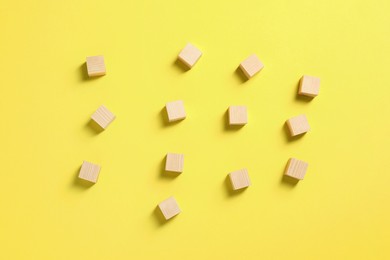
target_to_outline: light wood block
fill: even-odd
[[[232,186],[233,190],[236,190],[248,187],[251,184],[249,176],[247,169],[243,168],[245,169],[238,170],[230,173],[229,176]]]
[[[248,79],[252,78],[253,76],[264,68],[264,66],[263,64],[255,54],[254,54],[250,56],[241,63],[240,66],[241,69]]]
[[[299,180],[303,180],[306,173],[308,167],[308,163],[305,162],[294,158],[290,158],[287,164],[285,172],[285,175]]]
[[[311,97],[315,97],[319,94],[320,84],[320,79],[316,77],[304,75],[300,81],[298,94],[303,95]]]
[[[230,106],[229,109],[229,125],[243,125],[247,124],[248,120],[247,113],[247,107],[245,106]]]
[[[106,69],[104,61],[104,57],[101,55],[97,56],[91,56],[86,58],[87,69],[89,77],[101,76],[106,74]]]
[[[186,118],[186,114],[183,101],[179,100],[177,101],[173,101],[166,104],[166,108],[169,122],[171,122],[185,119]]]
[[[287,125],[290,131],[291,136],[294,136],[302,134],[308,132],[310,129],[310,127],[307,119],[305,115],[298,115],[300,116],[293,117],[287,120]]]
[[[99,174],[101,167],[98,165],[85,161],[84,160],[80,170],[78,178],[83,179],[90,182],[95,183],[97,182]]]
[[[101,105],[94,113],[91,117],[91,119],[95,121],[98,125],[104,129],[106,129],[112,122],[116,117],[113,113],[108,110],[104,105]]]
[[[180,173],[183,172],[184,162],[184,154],[167,153],[166,160],[165,170],[167,171]]]
[[[181,211],[178,204],[174,198],[175,197],[171,197],[161,202],[158,206],[166,220],[167,220],[179,214]]]
[[[202,53],[201,51],[191,44],[189,42],[180,53],[179,52],[178,59],[191,69],[199,59],[201,57]]]

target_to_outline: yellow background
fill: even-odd
[[[390,76],[390,2],[386,0],[272,1],[149,1],[101,0],[75,1],[30,0],[22,1],[0,0],[0,42],[1,175],[0,186],[0,259],[390,259],[389,157],[390,137]],[[282,181],[283,170],[289,157],[296,157],[310,163],[305,179],[296,185]],[[304,74],[321,77],[320,95],[311,101],[296,97],[298,80]],[[288,139],[284,125],[285,119],[302,113],[306,114],[312,129],[302,138]],[[186,72],[175,63],[177,55],[188,41],[204,52],[194,69]],[[89,123],[89,117],[103,103],[118,117],[105,132],[97,133]],[[253,185],[237,195],[229,192],[226,177],[229,172],[247,167]],[[226,111],[229,105],[248,105],[249,123],[241,129],[226,129]],[[245,83],[236,69],[240,62],[254,52],[266,65],[260,73]],[[98,183],[88,187],[76,179],[83,159],[103,165]],[[164,123],[165,102],[183,99],[188,116],[184,121],[171,125]],[[176,198],[182,210],[181,214],[164,224],[155,210],[157,203],[172,195]],[[166,152],[185,153],[184,173],[175,178],[162,172]],[[105,55],[107,75],[96,79],[86,78],[85,56]]]

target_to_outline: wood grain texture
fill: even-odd
[[[180,100],[176,101],[168,102],[166,105],[166,109],[168,117],[169,122],[172,122],[185,119],[186,117],[186,113],[184,107],[184,102]]]
[[[308,163],[305,162],[294,158],[290,158],[288,162],[286,167],[285,174],[286,175],[299,180],[303,180],[305,176],[308,167]]]
[[[232,185],[233,190],[236,190],[248,187],[251,184],[249,176],[247,169],[244,168],[244,169],[239,170],[229,173],[229,177]]]
[[[291,136],[294,136],[302,134],[308,132],[310,129],[310,127],[307,119],[306,116],[302,114],[303,115],[301,115],[294,117],[291,118],[286,121],[286,123],[289,129]]]
[[[93,120],[100,126],[104,129],[106,129],[112,122],[116,117],[113,113],[108,110],[104,105],[101,105],[94,113],[91,117],[92,121]]]
[[[171,197],[161,202],[158,206],[166,220],[167,220],[179,214],[181,211],[177,202],[174,197]]]
[[[101,167],[102,166],[85,161],[84,160],[80,170],[79,175],[78,177],[81,179],[87,180],[87,181],[95,183],[97,182]]]
[[[230,106],[229,109],[229,125],[244,125],[248,123],[247,108],[246,106]]]
[[[106,74],[106,69],[104,59],[105,58],[101,55],[97,55],[99,56],[91,56],[86,58],[87,69],[89,77],[101,76]]]
[[[261,71],[264,67],[264,65],[255,54],[252,54],[242,62],[241,61],[240,67],[241,69],[248,79],[252,78],[254,75]]]
[[[311,97],[315,97],[319,94],[320,84],[320,78],[311,76],[305,75],[300,79],[298,94],[307,96]]]
[[[183,172],[184,162],[184,154],[168,153],[166,157],[166,161],[165,170],[168,171],[172,172],[176,172],[180,173]]]
[[[202,52],[194,46],[192,44],[188,43],[179,54],[178,57],[178,59],[191,69],[199,59],[202,55]]]

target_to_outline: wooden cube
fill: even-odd
[[[309,127],[308,121],[305,115],[301,114],[303,115],[301,115],[288,119],[286,123],[290,131],[291,136],[294,136],[302,134],[308,132],[310,129],[310,125]]]
[[[229,125],[243,125],[247,124],[248,120],[247,115],[247,107],[245,106],[230,106],[229,109]]]
[[[252,78],[255,74],[262,70],[264,66],[263,64],[255,54],[254,54],[250,56],[241,63],[240,66],[241,69],[248,79]]]
[[[249,175],[247,169],[243,168],[245,169],[238,170],[230,173],[229,176],[232,186],[233,190],[236,190],[248,187],[251,183],[250,182]]]
[[[183,172],[184,160],[184,154],[167,153],[166,160],[165,170],[167,171],[180,173]]]
[[[98,125],[104,129],[106,129],[112,122],[116,117],[113,113],[108,110],[104,105],[101,105],[93,114],[91,117],[91,119],[95,121]]]
[[[285,175],[299,180],[303,180],[306,173],[308,167],[308,163],[305,162],[294,158],[290,158],[287,164],[285,171]]]
[[[201,57],[202,53],[201,51],[191,44],[189,42],[180,53],[179,52],[178,59],[191,69],[199,59]]]
[[[179,100],[180,101],[175,101],[167,103],[166,106],[168,117],[169,122],[171,122],[181,120],[186,118],[186,114],[185,112],[184,105],[183,101]]]
[[[320,79],[316,77],[304,75],[300,81],[298,94],[303,95],[311,97],[316,97],[319,93],[320,83]]]
[[[98,179],[99,174],[101,167],[98,165],[85,161],[84,160],[80,170],[79,175],[78,177],[87,181],[94,183],[96,183]]]
[[[175,216],[181,212],[179,206],[176,201],[173,197],[171,197],[161,202],[158,206],[166,220],[167,220]]]
[[[97,56],[93,56],[89,57],[86,58],[87,69],[89,77],[101,76],[106,74],[106,69],[104,61],[104,57],[101,55]]]

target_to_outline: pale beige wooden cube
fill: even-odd
[[[91,56],[86,58],[87,69],[89,77],[101,76],[106,74],[106,69],[104,61],[104,57],[101,55],[97,55],[99,56]]]
[[[246,106],[230,106],[229,109],[229,125],[244,125],[248,123],[247,108]]]
[[[308,167],[308,163],[305,162],[294,158],[290,158],[287,164],[285,171],[285,175],[294,178],[298,180],[303,180],[305,176]]]
[[[236,190],[248,187],[251,184],[249,176],[247,169],[243,168],[245,169],[238,170],[230,173],[229,176],[232,186],[233,190]]]
[[[99,174],[101,168],[99,165],[95,164],[85,161],[84,160],[80,170],[78,178],[83,179],[90,182],[95,183],[97,182]]]
[[[174,198],[175,197],[171,197],[161,202],[158,206],[166,220],[167,220],[179,214],[181,211],[177,202]]]
[[[178,59],[191,69],[199,59],[201,57],[202,53],[201,51],[191,44],[189,42],[180,53],[179,52]]]
[[[116,117],[113,113],[108,110],[104,105],[101,105],[93,114],[91,117],[91,119],[95,121],[98,125],[104,129],[106,129],[112,122]]]
[[[184,154],[168,153],[166,157],[166,159],[165,170],[171,172],[175,172],[179,173],[183,172],[184,162]]]
[[[290,132],[291,136],[294,136],[302,134],[308,132],[310,129],[310,127],[307,119],[305,115],[304,116],[303,114],[298,116],[290,118],[286,122]]]
[[[320,84],[320,80],[318,77],[308,76],[309,75],[304,75],[300,81],[298,94],[303,95],[311,97],[315,97],[319,94]]]
[[[264,66],[263,64],[255,54],[253,54],[250,56],[241,63],[240,66],[241,69],[248,79],[252,78],[253,76],[264,68]]]
[[[168,102],[166,105],[166,109],[168,117],[169,122],[172,122],[184,119],[186,118],[186,114],[183,101],[179,100],[177,101]]]

